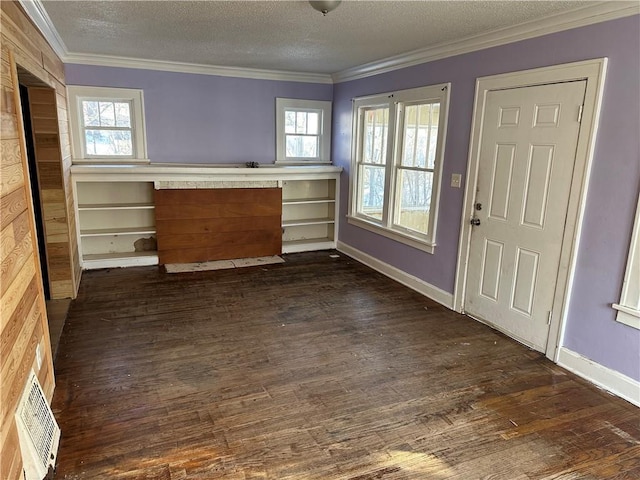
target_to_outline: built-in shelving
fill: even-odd
[[[116,228],[96,229],[80,230],[80,236],[83,237],[115,236],[122,235],[144,235],[155,234],[155,227],[151,226],[146,227],[126,227]]]
[[[114,165],[76,165],[72,167],[79,241],[82,253],[82,264],[85,269],[157,264],[154,195],[154,182],[185,182],[195,185],[202,183],[224,184],[221,188],[255,188],[267,181],[282,188],[282,253],[336,248],[338,197],[340,168],[330,166],[296,167],[262,166],[258,169],[172,165],[150,165],[136,166]]]
[[[283,182],[283,205],[282,216],[283,238],[283,252],[287,253],[330,248],[335,248],[336,190],[337,179],[329,178],[322,179],[288,180]]]
[[[83,268],[101,268],[119,266],[157,264],[157,253],[155,245],[155,225],[152,182],[75,182],[77,201],[77,216],[80,242],[82,250]]]

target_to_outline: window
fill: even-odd
[[[636,211],[636,215],[628,257],[626,270],[620,302],[619,304],[612,305],[617,311],[617,321],[640,330],[640,197],[639,197]]]
[[[435,242],[438,198],[447,119],[450,84],[443,84],[362,98],[354,100],[354,133],[352,175],[349,222],[432,253]]]
[[[136,162],[147,162],[143,112],[143,98],[141,90],[94,87],[80,87],[68,86],[72,129],[72,143],[74,154],[74,162],[90,161],[111,162],[117,161]]]
[[[276,162],[300,164],[309,163],[330,163],[331,131],[331,102],[325,101],[317,101],[276,98]]]

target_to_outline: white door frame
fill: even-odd
[[[587,80],[581,126],[578,138],[574,170],[571,184],[565,230],[562,242],[557,283],[555,290],[549,334],[545,352],[546,356],[553,361],[557,361],[558,346],[561,342],[574,276],[588,185],[603,94],[607,63],[607,58],[591,60],[478,78],[476,82],[476,89],[461,226],[454,293],[454,310],[464,314],[465,293],[471,233],[470,221],[473,216],[473,205],[477,184],[480,150],[487,93],[491,91],[579,80]]]

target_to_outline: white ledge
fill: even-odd
[[[82,181],[213,181],[222,179],[226,181],[285,180],[306,179],[310,177],[319,178],[335,178],[342,172],[342,167],[327,165],[286,166],[270,164],[262,165],[258,168],[249,168],[242,164],[226,164],[222,165],[206,164],[153,164],[141,165],[109,164],[79,165],[71,166],[71,174],[77,177],[82,177]]]
[[[640,330],[640,310],[630,307],[624,305],[616,304],[612,304],[612,307],[618,311],[616,321],[626,325]]]

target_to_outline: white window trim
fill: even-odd
[[[351,175],[349,199],[349,213],[347,217],[348,223],[426,252],[433,254],[437,245],[436,237],[442,174],[448,121],[451,83],[439,84],[357,98],[353,100]],[[438,149],[436,154],[429,224],[429,233],[426,237],[394,224],[394,217],[395,204],[391,204],[389,199],[394,198],[397,168],[400,161],[400,143],[398,139],[402,132],[396,132],[396,127],[400,124],[396,104],[440,98],[441,120],[438,133]],[[358,193],[358,166],[359,144],[358,140],[359,112],[361,108],[372,106],[389,106],[389,122],[388,161],[386,166],[385,183],[386,198],[383,207],[383,221],[377,222],[368,217],[358,214],[356,197]]]
[[[618,304],[613,304],[612,307],[617,310],[617,314],[616,321],[640,330],[640,197],[639,195],[634,226],[628,257],[626,271],[624,279],[620,301]]]
[[[73,159],[74,164],[86,163],[133,164],[149,163],[147,156],[146,134],[144,114],[144,106],[143,91],[138,89],[113,88],[108,87],[68,86],[68,104],[70,115],[70,124]],[[130,102],[131,106],[131,111],[133,150],[133,155],[125,157],[117,156],[87,156],[85,152],[85,145],[83,140],[82,115],[81,101],[88,99],[97,99],[120,100]]]
[[[310,164],[331,164],[331,133],[332,103],[329,101],[321,101],[283,98],[276,98],[276,163],[283,164],[303,165]],[[321,111],[319,150],[319,154],[317,158],[286,157],[285,138],[285,110],[317,110]]]

